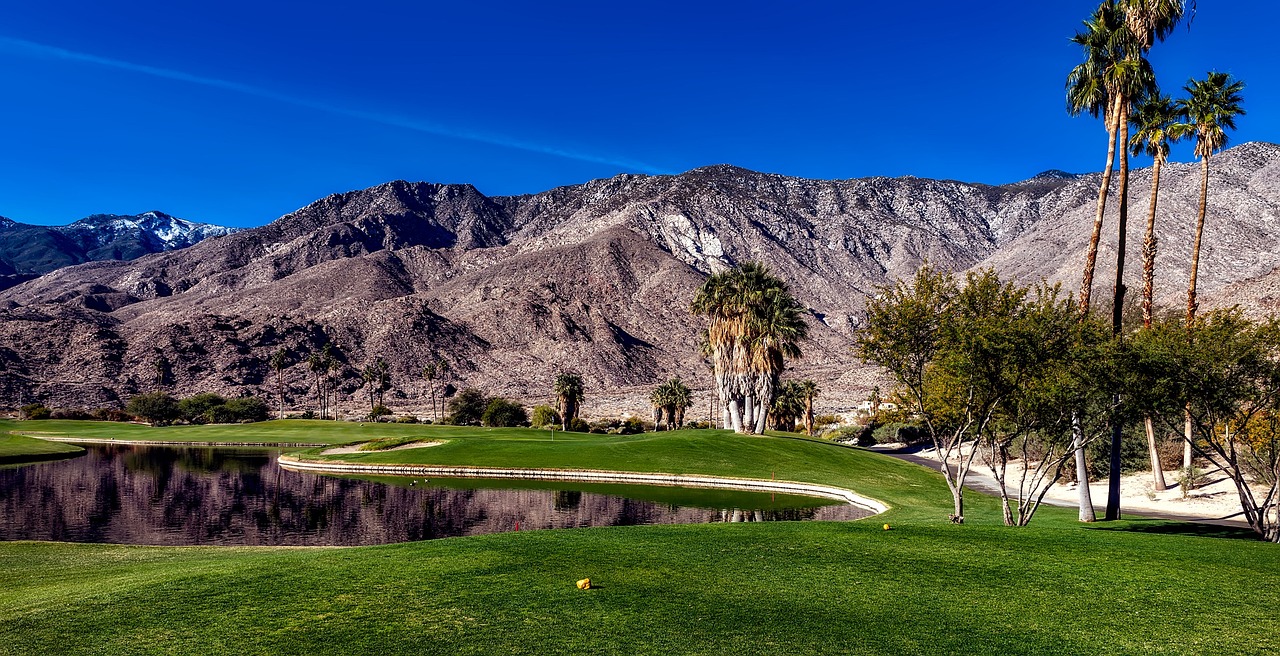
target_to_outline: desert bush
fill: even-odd
[[[132,415],[118,408],[99,408],[92,412],[93,418],[100,421],[127,422],[132,420]]]
[[[528,421],[528,415],[526,409],[521,404],[499,397],[490,399],[482,415],[482,425],[492,427],[512,427],[525,425]]]
[[[872,435],[875,444],[887,444],[892,443],[915,444],[928,439],[927,434],[916,424],[900,422],[892,422],[883,424],[874,428]]]
[[[20,408],[20,415],[23,419],[32,420],[49,419],[52,413],[49,408],[40,403],[33,403],[25,405]]]
[[[95,418],[93,414],[86,410],[81,408],[60,408],[53,410],[50,416],[51,419],[74,420],[91,420]]]
[[[392,413],[390,409],[384,405],[378,404],[373,407],[369,415],[369,419],[376,422],[380,420],[382,417],[391,415]]]
[[[407,424],[415,424],[419,423],[418,417],[410,415],[397,417],[394,423]]]
[[[578,432],[587,433],[591,432],[591,425],[581,418],[572,418],[568,425],[568,431],[573,432]]]
[[[535,428],[543,428],[549,425],[554,425],[559,426],[561,422],[559,412],[553,407],[546,405],[538,405],[533,408],[531,419],[531,425]]]
[[[832,441],[860,446],[870,446],[876,444],[872,429],[868,426],[841,426],[823,433],[821,437]]]

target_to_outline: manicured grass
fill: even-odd
[[[4,432],[3,426],[0,426],[0,464],[9,464],[40,461],[68,457],[84,452],[82,448],[69,444],[52,442],[15,435]]]
[[[0,543],[0,653],[529,653],[1257,653],[1280,650],[1280,547],[1250,540],[1201,537],[1208,529],[1177,523],[1139,520],[1084,527],[1073,521],[1074,512],[1048,508],[1029,529],[999,527],[993,499],[972,493],[968,525],[946,523],[949,496],[938,474],[877,454],[794,438],[750,438],[703,430],[630,437],[556,435],[557,444],[531,431],[482,431],[410,426],[448,444],[431,448],[343,455],[343,459],[513,466],[550,466],[787,478],[844,485],[894,506],[890,512],[867,521],[631,527],[526,532],[350,549],[176,548],[28,543]],[[599,588],[580,592],[573,582],[588,575]]]

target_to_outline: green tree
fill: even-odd
[[[584,387],[583,380],[580,374],[569,372],[561,372],[556,377],[554,383],[554,390],[559,404],[563,430],[569,430],[574,419],[578,419],[580,406],[584,398]]]
[[[448,423],[455,425],[472,425],[479,424],[488,405],[488,398],[477,388],[466,388],[457,393],[449,402],[448,407],[449,414],[447,418]]]
[[[556,409],[548,405],[538,405],[533,408],[531,419],[531,426],[534,428],[542,428],[550,426],[558,426],[562,423],[560,416]]]
[[[785,282],[771,274],[763,264],[749,262],[727,271],[710,276],[696,294],[691,305],[693,314],[710,318],[704,345],[710,357],[720,399],[734,429],[742,433],[762,433],[767,421],[767,411],[786,359],[800,357],[799,343],[807,337],[808,327],[803,318],[804,308],[791,294]]]
[[[143,419],[155,425],[164,425],[176,419],[180,416],[177,400],[165,392],[156,392],[136,395],[130,398],[125,411],[129,414]]]
[[[245,421],[258,422],[268,420],[270,412],[267,403],[258,397],[241,397],[228,400],[224,406],[225,410],[230,416],[231,421],[241,422]]]
[[[799,382],[804,405],[804,414],[803,418],[806,434],[812,438],[815,432],[814,415],[814,404],[817,396],[821,391],[816,382],[812,380],[806,379]]]
[[[489,400],[481,417],[482,425],[490,427],[513,427],[525,425],[528,421],[528,414],[523,405],[504,398],[498,397]]]
[[[183,399],[178,402],[178,408],[181,418],[193,423],[211,423],[210,411],[227,403],[225,398],[215,393],[201,393]]]

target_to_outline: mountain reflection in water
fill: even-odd
[[[0,470],[0,540],[44,540],[166,545],[367,545],[517,530],[624,525],[808,519],[831,520],[856,519],[870,514],[861,508],[810,499],[814,507],[769,507],[770,495],[684,490],[681,505],[576,490],[488,488],[482,483],[456,479],[411,485],[404,478],[394,484],[286,471],[275,460],[280,451],[221,448],[187,448],[86,445],[87,454],[78,458]],[[698,507],[708,502],[723,502],[728,497],[740,507],[723,509]]]

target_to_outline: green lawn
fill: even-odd
[[[8,422],[0,422],[0,464],[9,464],[41,461],[71,456],[83,452],[82,448],[69,444],[52,442],[10,434],[4,431],[3,424]]]
[[[29,543],[0,544],[0,653],[531,653],[1237,653],[1280,651],[1280,547],[1255,541],[1205,536],[1238,532],[1144,519],[1081,527],[1071,511],[1047,508],[1030,529],[999,527],[994,500],[971,493],[970,523],[958,527],[945,522],[950,499],[938,474],[878,454],[785,437],[747,438],[707,430],[640,436],[549,436],[531,431],[495,431],[379,425],[377,436],[412,429],[451,442],[426,449],[348,454],[343,459],[513,466],[551,466],[788,478],[840,484],[893,505],[889,513],[867,521],[632,527],[526,532],[350,549],[173,548]],[[326,430],[284,421],[280,426],[228,427],[245,431],[306,431],[336,442],[364,439],[357,426]],[[601,589],[580,592],[573,582],[588,575]]]

